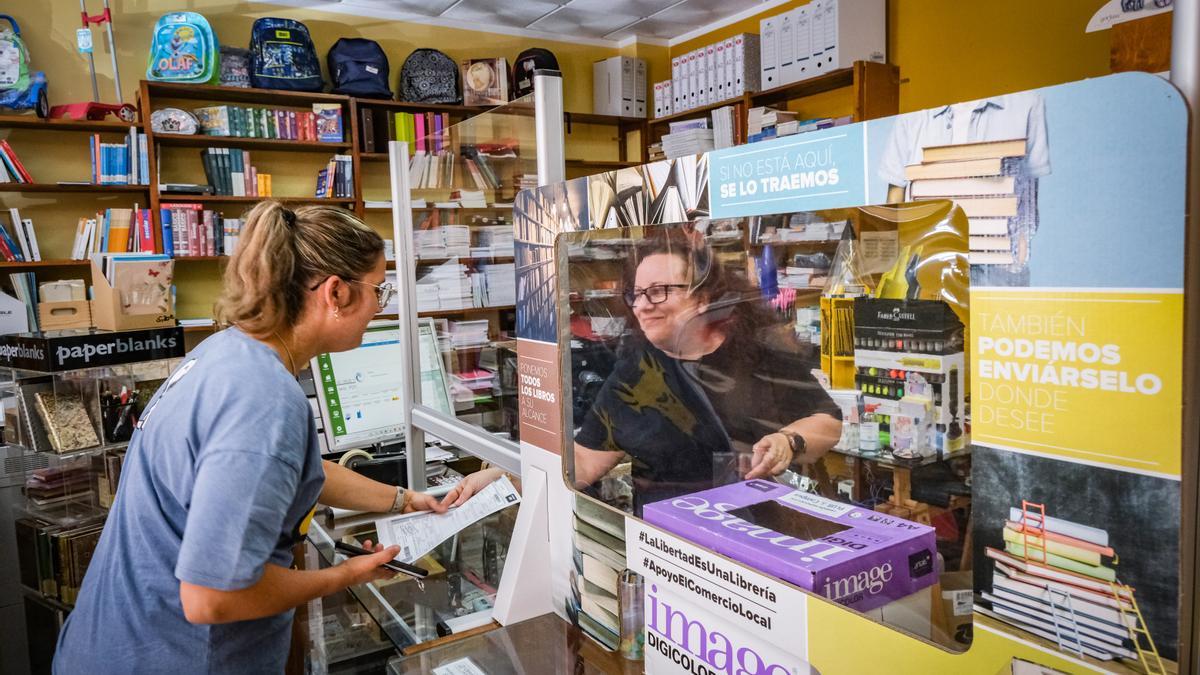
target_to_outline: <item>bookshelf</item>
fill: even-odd
[[[762,91],[748,93],[727,100],[648,120],[645,146],[659,141],[667,133],[671,122],[708,117],[713,111],[726,106],[735,106],[735,123],[745,133],[748,109],[760,106],[778,106],[849,87],[852,91],[852,122],[858,122],[897,114],[899,110],[899,68],[891,64],[857,61],[850,67],[830,72],[820,76]]]

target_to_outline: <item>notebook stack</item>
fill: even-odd
[[[986,547],[986,554],[993,564],[992,589],[982,593],[977,609],[991,617],[1058,644],[1060,648],[1106,661],[1117,659],[1138,660],[1129,630],[1139,625],[1133,589],[1119,583],[1113,566],[1116,554],[1110,546],[1108,531],[1031,511],[1012,507],[1003,530],[1004,550]]]

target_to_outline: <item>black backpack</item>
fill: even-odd
[[[390,69],[387,57],[380,45],[375,41],[362,38],[340,38],[331,48],[327,55],[327,66],[333,85],[332,93],[363,97],[392,99],[392,93],[389,87]]]
[[[256,20],[252,27],[250,47],[251,57],[251,85],[256,88],[319,92],[324,88],[319,62],[308,28],[301,22],[284,18],[264,17]]]
[[[533,79],[535,70],[559,70],[559,64],[553,53],[543,48],[530,48],[520,53],[513,65],[513,70],[510,90],[514,99],[522,97],[533,92]]]
[[[398,86],[400,100],[408,102],[446,104],[457,104],[461,102],[461,90],[459,86],[459,69],[457,64],[448,56],[436,49],[416,49],[407,57],[401,69]]]

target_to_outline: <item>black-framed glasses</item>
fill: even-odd
[[[687,284],[655,284],[643,289],[634,288],[625,290],[623,296],[625,303],[632,309],[640,296],[644,296],[650,305],[655,305],[663,303],[668,297],[672,289],[686,289],[691,287]]]
[[[386,308],[391,299],[396,295],[397,290],[394,284],[390,281],[386,281],[382,284],[378,285],[355,279],[343,279],[346,281],[363,285],[368,286],[374,289],[378,305],[379,310],[382,311]],[[310,287],[309,291],[315,291],[327,278]]]

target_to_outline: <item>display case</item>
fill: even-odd
[[[433,643],[483,627],[495,627],[491,615],[511,539],[517,512],[516,504],[477,521],[417,560],[415,565],[429,571],[429,576],[419,581],[403,575],[350,588],[348,598],[327,598],[309,603],[306,627],[310,672],[336,672],[344,661],[352,661],[370,653],[386,653],[387,657],[421,651]],[[328,510],[313,520],[308,537],[308,566],[320,569],[343,561],[345,555],[333,547],[336,541],[362,546],[366,540],[379,541],[373,514],[335,518]]]
[[[0,337],[0,401],[3,405],[6,461],[24,466],[23,497],[11,514],[16,535],[18,564],[27,613],[43,627],[60,626],[75,600],[116,491],[127,445],[142,409],[184,354],[182,329],[175,327],[130,331],[68,330]],[[54,643],[31,644],[31,662],[47,662]]]

